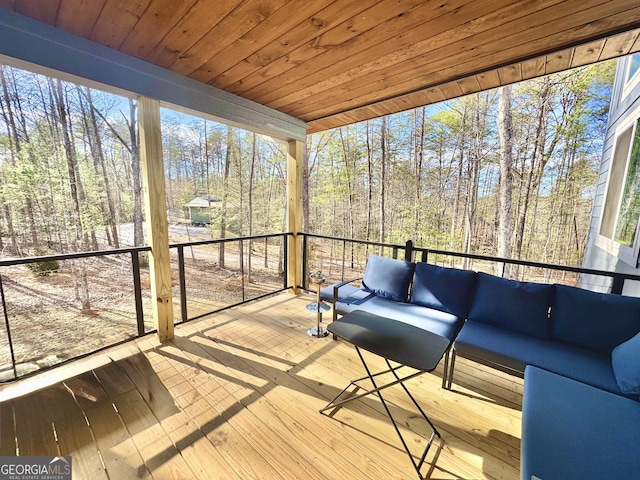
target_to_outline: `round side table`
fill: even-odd
[[[317,338],[326,337],[329,333],[327,329],[321,326],[322,318],[322,313],[329,311],[331,307],[327,303],[321,302],[320,295],[321,287],[327,280],[327,275],[323,274],[319,271],[317,271],[309,275],[311,283],[317,286],[316,301],[309,304],[306,307],[308,311],[316,313],[317,317],[317,325],[307,330],[307,334]]]

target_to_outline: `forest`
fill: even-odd
[[[304,168],[304,230],[312,233],[398,243],[411,239],[420,246],[572,265],[581,264],[601,153],[615,63],[605,62],[309,136]],[[104,249],[144,244],[136,100],[5,65],[0,67],[0,250],[4,256],[24,256]],[[169,219],[171,223],[188,223],[187,203],[197,197],[216,199],[216,208],[211,208],[210,236],[214,238],[285,231],[286,145],[258,135],[163,107],[162,118],[163,149]],[[133,224],[133,236],[123,235],[123,225]]]

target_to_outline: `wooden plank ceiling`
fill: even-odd
[[[381,116],[577,66],[640,51],[640,1],[631,0],[281,0],[0,0],[0,6],[289,114],[308,122],[309,133]]]

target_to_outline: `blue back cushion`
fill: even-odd
[[[550,334],[550,328],[548,312],[553,300],[554,290],[553,285],[511,280],[479,272],[468,320],[489,324],[522,334],[541,339],[548,339]]]
[[[473,271],[442,267],[426,263],[420,262],[415,265],[415,274],[409,302],[453,314],[462,319],[466,318],[468,314],[470,301],[475,285],[477,274]]]
[[[621,391],[626,394],[633,395],[637,400],[640,395],[640,333],[630,339],[614,348],[612,352],[612,366],[616,380]]]
[[[370,255],[366,267],[362,283],[364,290],[398,301],[403,302],[407,302],[409,288],[413,275],[415,267],[415,263],[399,260],[391,259],[376,255]]]
[[[552,332],[552,339],[606,354],[610,354],[613,348],[629,339],[640,331],[640,298],[594,292],[579,288],[560,285],[556,285],[556,295],[551,314]]]

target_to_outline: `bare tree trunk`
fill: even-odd
[[[16,155],[19,155],[22,150],[22,141],[20,137],[18,128],[14,112],[14,108],[5,74],[5,66],[0,65],[0,81],[2,85],[4,100],[4,104],[6,107],[5,123],[8,121],[7,127],[10,131],[9,137],[13,142]],[[35,222],[33,203],[28,190],[24,192],[24,197],[31,236],[32,247],[37,251],[39,247],[38,234]],[[28,136],[25,124],[22,128],[23,131],[24,141],[28,143]],[[22,109],[19,102],[16,110]],[[21,111],[20,113],[24,122],[24,115]],[[15,164],[13,157],[13,149],[12,152],[12,162]]]
[[[128,123],[130,138],[131,159],[133,179],[134,205],[133,219],[134,227],[134,246],[140,246],[144,244],[143,218],[142,205],[142,190],[140,158],[140,151],[137,130],[137,102],[129,98],[129,118]]]
[[[511,171],[513,160],[513,135],[511,105],[511,85],[504,86],[499,89],[499,108],[497,121],[498,125],[500,144],[500,187],[499,204],[498,235],[497,256],[504,258],[511,258],[511,220],[512,198],[512,171]],[[509,265],[504,264],[504,275],[508,278],[509,270]]]
[[[309,150],[311,146],[311,136],[308,137],[308,144],[309,148],[304,148],[302,163],[302,196],[303,232],[310,233],[310,216],[309,179],[310,175],[309,166]]]
[[[230,170],[231,158],[231,153],[233,145],[233,131],[231,127],[227,125],[226,148],[225,159],[224,166],[222,203],[220,225],[220,238],[226,238],[226,231],[228,191],[228,179]],[[225,268],[225,242],[219,242],[219,264],[220,268]]]
[[[366,240],[371,240],[373,200],[373,158],[370,137],[369,121],[365,121],[366,137],[367,163],[367,207]],[[367,258],[369,253],[369,243],[366,246],[366,252]]]
[[[71,140],[70,128],[64,94],[61,80],[56,80],[56,87],[53,91],[57,106],[59,119],[62,125],[62,130],[72,203],[73,211],[72,215],[75,228],[75,235],[73,239],[75,250],[78,251],[78,242],[82,243],[83,250],[87,250],[88,239],[82,223],[81,208],[81,196],[83,196],[79,175],[76,154],[74,147]],[[86,270],[84,263],[81,261],[78,273],[80,281],[80,299],[83,312],[89,312],[91,308],[89,294]]]
[[[257,153],[256,134],[252,133],[252,152],[250,168],[248,191],[248,212],[249,216],[248,221],[248,235],[253,236],[253,187],[255,164]],[[253,248],[253,244],[252,240],[248,240],[248,247],[247,282],[251,283],[251,265],[252,267],[251,259]]]
[[[472,120],[473,144],[470,150],[467,174],[469,181],[467,188],[467,201],[465,214],[464,253],[471,253],[473,240],[476,227],[476,219],[478,199],[479,179],[479,175],[482,150],[482,144],[484,131],[484,112],[481,113],[480,96],[474,98],[475,105],[473,107]],[[464,264],[464,268],[470,269],[473,262],[465,257]]]
[[[7,223],[7,233],[9,237],[11,246],[10,251],[17,255],[20,253],[18,246],[15,232],[12,219],[11,214],[9,207],[5,204],[3,208],[5,216]]]
[[[420,126],[418,131],[417,125],[414,122],[415,135],[419,135],[415,142],[415,169],[414,173],[416,185],[415,186],[415,205],[414,230],[415,240],[419,242],[422,240],[420,231],[421,215],[422,180],[422,170],[424,155],[425,116],[425,107],[420,108]],[[418,117],[416,111],[416,123]]]
[[[465,159],[466,129],[467,103],[463,101],[463,107],[462,116],[458,138],[458,148],[460,152],[460,156],[458,164],[456,187],[456,193],[454,201],[453,215],[451,224],[450,235],[450,249],[454,251],[454,242],[457,237],[456,232],[458,228],[458,218],[460,215],[460,202],[462,191],[463,167]]]
[[[546,163],[545,158],[546,126],[545,117],[546,117],[550,87],[550,82],[548,76],[543,79],[543,88],[539,95],[539,103],[534,142],[534,149],[531,161],[531,166],[528,172],[526,185],[523,202],[519,217],[517,229],[515,245],[516,251],[516,258],[521,259],[524,240],[524,234],[527,216],[531,201],[531,196],[533,192],[538,186],[536,181],[538,177],[537,170],[538,166],[544,167]]]
[[[14,153],[16,147],[13,145],[14,137],[10,128],[11,105],[7,103],[9,100],[4,77],[3,68],[5,67],[0,66],[0,77],[3,87],[4,101],[0,101],[0,107],[2,115],[7,131],[7,136],[11,153],[9,160],[11,166],[15,166],[15,157]],[[18,245],[12,217],[12,213],[4,199],[3,200],[3,208],[7,224],[7,233],[10,239],[11,248],[10,249],[12,253],[19,254],[19,249]]]
[[[83,93],[78,86],[79,99],[85,96],[88,106],[87,113],[89,118],[87,128],[90,146],[95,165],[97,166],[101,174],[104,182],[106,202],[107,222],[109,226],[111,239],[115,248],[120,248],[119,238],[118,234],[116,212],[110,177],[108,173],[99,129],[95,112],[96,108],[93,102],[92,94],[90,89],[87,87]]]
[[[382,117],[381,128],[381,158],[380,197],[380,208],[379,212],[380,232],[379,241],[384,244],[386,231],[385,230],[385,205],[386,183],[386,168],[388,151],[387,150],[387,126],[386,117]],[[383,252],[383,247],[379,247],[381,256]]]
[[[355,188],[355,158],[350,149],[349,139],[345,140],[343,132],[343,128],[339,128],[339,132],[342,148],[345,172],[346,172],[348,194],[347,217],[348,238],[354,238],[354,221],[353,214],[354,210]],[[351,268],[354,268],[355,259],[354,256],[354,244],[351,242],[351,256],[350,260]]]

